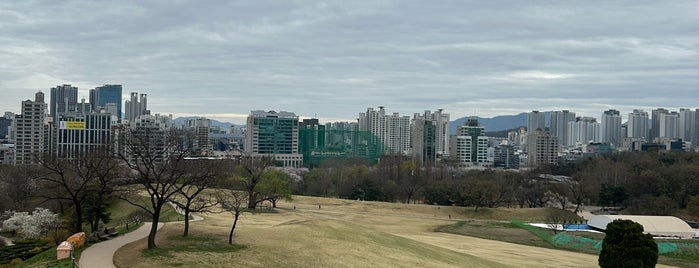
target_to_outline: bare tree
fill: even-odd
[[[232,240],[235,229],[240,216],[242,212],[246,209],[245,205],[248,201],[247,198],[247,194],[244,192],[233,190],[224,190],[219,193],[219,199],[223,208],[233,214],[234,219],[229,235],[228,240],[229,244],[232,244]]]
[[[148,249],[157,248],[155,241],[159,220],[163,207],[175,194],[180,193],[183,188],[187,187],[195,180],[182,178],[192,178],[200,176],[200,174],[193,174],[185,164],[185,159],[191,149],[186,141],[191,133],[175,129],[164,130],[154,127],[143,126],[126,130],[120,136],[119,140],[122,147],[118,156],[129,169],[127,176],[130,183],[137,184],[143,187],[137,188],[126,186],[121,188],[120,198],[133,205],[142,209],[152,217],[152,224],[148,239]],[[148,202],[142,202],[141,190],[146,190]]]
[[[99,224],[101,220],[106,223],[110,220],[107,211],[107,197],[112,194],[116,178],[123,174],[123,167],[110,151],[108,147],[90,153],[81,158],[76,159],[77,165],[76,173],[82,178],[89,178],[88,188],[88,194],[85,215],[90,222],[91,230],[94,232],[99,230]]]
[[[223,175],[223,169],[229,165],[223,161],[219,160],[200,159],[198,160],[186,160],[185,164],[188,168],[189,172],[186,176],[182,178],[183,186],[178,189],[178,194],[170,199],[171,202],[184,211],[185,224],[183,234],[183,236],[188,236],[190,223],[190,214],[193,212],[206,212],[219,204],[219,203],[213,194],[204,195],[204,191],[217,185],[220,181]]]
[[[73,205],[74,215],[71,220],[71,230],[75,232],[81,232],[83,220],[83,205],[88,195],[88,188],[92,177],[84,177],[80,176],[76,173],[75,164],[69,160],[46,155],[38,159],[42,169],[36,174],[34,178],[42,189],[36,196],[48,200],[64,200],[69,202]]]

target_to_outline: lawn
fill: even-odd
[[[192,240],[178,238],[182,229],[182,223],[168,223],[159,233],[157,240],[159,250],[146,250],[145,240],[138,241],[121,248],[115,256],[115,264],[119,267],[353,267],[597,267],[597,256],[588,254],[522,245],[434,231],[436,227],[464,221],[473,208],[466,208],[356,201],[298,196],[294,201],[281,203],[277,213],[244,213],[234,236],[235,246],[227,246],[227,236],[232,220],[231,214],[218,214],[204,215],[206,219],[192,224]],[[483,219],[507,221],[510,210],[519,218],[541,219],[545,213],[538,209],[495,209],[478,214]],[[178,250],[190,244],[202,243],[202,241],[220,246],[224,252],[203,249],[195,251]]]

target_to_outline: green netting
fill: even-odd
[[[660,242],[662,243],[657,243],[659,252],[659,254],[665,254],[674,252],[678,251],[678,246],[676,243]]]
[[[520,228],[527,230],[548,242],[557,247],[588,251],[601,251],[602,245],[602,241],[589,238],[572,235],[570,233],[562,232],[552,236],[541,228],[533,226],[519,220],[513,219],[512,224]],[[694,243],[672,242],[656,242],[658,246],[659,254],[674,254],[694,256],[699,255],[699,244]]]
[[[520,220],[514,219],[510,222],[516,226],[523,229],[527,230],[538,236],[549,243],[555,245],[550,234],[540,228],[530,225]]]
[[[559,233],[552,237],[553,244],[559,247],[564,247],[578,249],[584,249],[592,251],[600,251],[601,249],[602,242],[597,240],[584,237],[575,236],[565,233]]]

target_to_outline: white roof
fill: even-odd
[[[605,230],[607,225],[611,222],[618,219],[631,220],[642,225],[644,229],[644,233],[648,233],[654,236],[663,237],[675,237],[691,239],[695,237],[696,233],[687,223],[677,217],[669,216],[650,216],[628,215],[595,215],[588,221],[588,225],[594,228]]]

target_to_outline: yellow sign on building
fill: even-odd
[[[61,121],[60,124],[60,129],[79,130],[85,130],[86,126],[85,122],[83,121]]]

